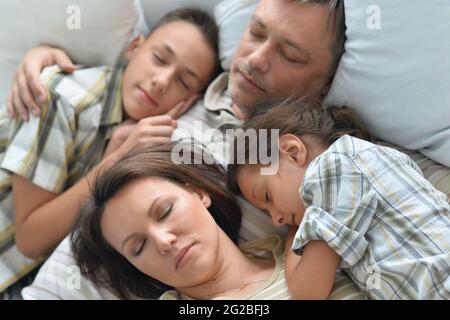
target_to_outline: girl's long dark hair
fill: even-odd
[[[138,297],[156,299],[165,291],[171,288],[141,272],[136,268],[124,257],[110,246],[105,239],[101,231],[101,219],[106,205],[124,186],[133,181],[145,177],[159,177],[181,185],[189,184],[204,190],[211,196],[211,205],[208,209],[216,222],[233,241],[237,243],[241,220],[241,211],[234,197],[225,187],[226,176],[223,168],[216,164],[177,164],[172,161],[172,150],[174,144],[132,151],[110,167],[99,173],[93,183],[91,195],[82,208],[71,236],[71,244],[75,260],[80,268],[82,275],[88,278],[97,286],[104,287],[114,292],[119,298],[126,299]],[[189,152],[192,160],[199,148],[189,149],[184,147],[183,152]]]

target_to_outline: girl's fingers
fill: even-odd
[[[38,110],[39,112],[39,108],[35,100],[35,98],[30,88],[26,78],[24,74],[19,74],[16,82],[19,88],[19,92],[21,97],[21,99],[27,109],[31,111],[35,116],[39,115]]]
[[[168,112],[174,119],[177,119],[193,106],[195,103],[201,96],[200,94],[194,94],[186,100],[179,103],[173,108]]]
[[[181,101],[166,113],[175,119],[177,119],[179,116],[180,112],[185,105],[187,103],[184,101]]]
[[[43,68],[44,67],[40,64],[35,63],[31,63],[24,66],[24,72],[27,84],[27,85],[33,94],[35,103],[38,105],[37,112],[40,113],[40,107],[46,102],[47,98],[46,91],[44,87],[41,82],[40,75]]]
[[[175,127],[176,125],[176,121],[173,120],[172,116],[168,115],[161,115],[159,116],[154,116],[143,119],[140,122],[144,123],[148,125],[154,126],[161,125],[167,125]]]
[[[154,126],[150,128],[148,132],[150,136],[155,137],[168,137],[170,138],[172,136],[174,129],[172,126]]]
[[[16,110],[20,115],[23,121],[27,122],[29,120],[29,116],[28,111],[24,105],[21,99],[19,94],[17,85],[15,83],[13,86],[12,92],[13,98],[13,105]]]
[[[166,137],[156,137],[150,140],[149,141],[151,145],[157,145],[170,144],[172,142],[170,138]]]
[[[7,94],[7,111],[10,118],[14,118],[15,114],[15,111],[13,103],[12,92],[12,88],[10,88]]]
[[[187,101],[188,107],[191,107],[201,96],[201,94],[195,94],[191,96]]]
[[[53,58],[55,63],[64,71],[68,73],[72,73],[75,69],[75,66],[65,52],[61,50],[56,50],[54,51],[53,52]]]

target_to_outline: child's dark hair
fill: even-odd
[[[187,183],[194,187],[200,188],[206,191],[211,198],[211,205],[208,209],[215,221],[233,241],[237,243],[241,220],[241,211],[234,197],[225,187],[225,170],[217,164],[176,164],[172,159],[173,144],[142,150],[134,150],[130,152],[123,158],[104,171],[97,175],[92,187],[91,195],[82,208],[71,236],[71,245],[75,260],[83,275],[92,281],[95,285],[112,290],[119,298],[128,299],[135,297],[154,299],[158,298],[163,292],[172,288],[152,278],[138,270],[124,257],[110,246],[105,239],[101,230],[101,219],[107,204],[124,186],[137,179],[145,177],[159,177],[183,186]],[[188,154],[193,160],[199,149],[191,148]]]
[[[311,136],[319,139],[322,144],[328,146],[344,135],[346,134],[367,140],[372,140],[370,133],[358,119],[353,111],[347,107],[330,107],[326,110],[321,104],[313,103],[306,103],[302,101],[294,101],[275,99],[263,103],[256,106],[253,112],[243,126],[243,134],[250,129],[258,131],[262,129],[267,129],[267,137],[271,142],[271,129],[278,129],[280,137],[286,134],[291,134],[298,137]],[[237,180],[238,167],[248,164],[250,152],[255,155],[256,162],[260,163],[258,146],[260,145],[259,140],[259,135],[256,135],[256,144],[250,145],[249,141],[238,134],[233,144],[233,158],[227,169],[227,185],[230,191],[236,194],[241,193]],[[271,150],[271,143],[263,146],[268,149],[261,154],[269,156],[274,152],[278,152],[278,150]],[[237,139],[243,140],[243,146],[237,151],[238,146]],[[303,142],[307,145],[306,141]]]
[[[215,64],[214,71],[208,83],[218,76],[222,71],[219,59],[219,29],[213,16],[206,11],[197,7],[184,7],[169,12],[159,20],[149,33],[149,35],[158,28],[166,24],[177,21],[184,21],[192,24],[200,30],[207,42],[213,50],[215,54]]]

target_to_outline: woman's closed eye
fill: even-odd
[[[132,254],[133,257],[136,257],[140,255],[143,250],[147,240],[145,237],[141,242],[139,242],[137,247],[135,249]]]
[[[157,221],[160,222],[166,219],[170,214],[174,205],[174,203],[170,203],[161,213],[158,218]],[[135,257],[139,256],[143,250],[146,244],[147,240],[145,237],[143,240],[139,242],[133,251],[132,256]]]
[[[174,207],[174,203],[171,203],[163,210],[162,211],[158,218],[158,222],[162,221],[168,217],[172,211],[173,205]]]

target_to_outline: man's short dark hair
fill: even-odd
[[[345,33],[346,29],[345,22],[345,15],[344,4],[343,0],[294,0],[299,3],[306,4],[311,4],[324,5],[328,6],[329,12],[329,16],[328,27],[333,29],[335,33],[333,41],[330,48],[333,58],[330,68],[330,72],[333,76],[336,71],[340,61],[345,49],[346,36]]]

